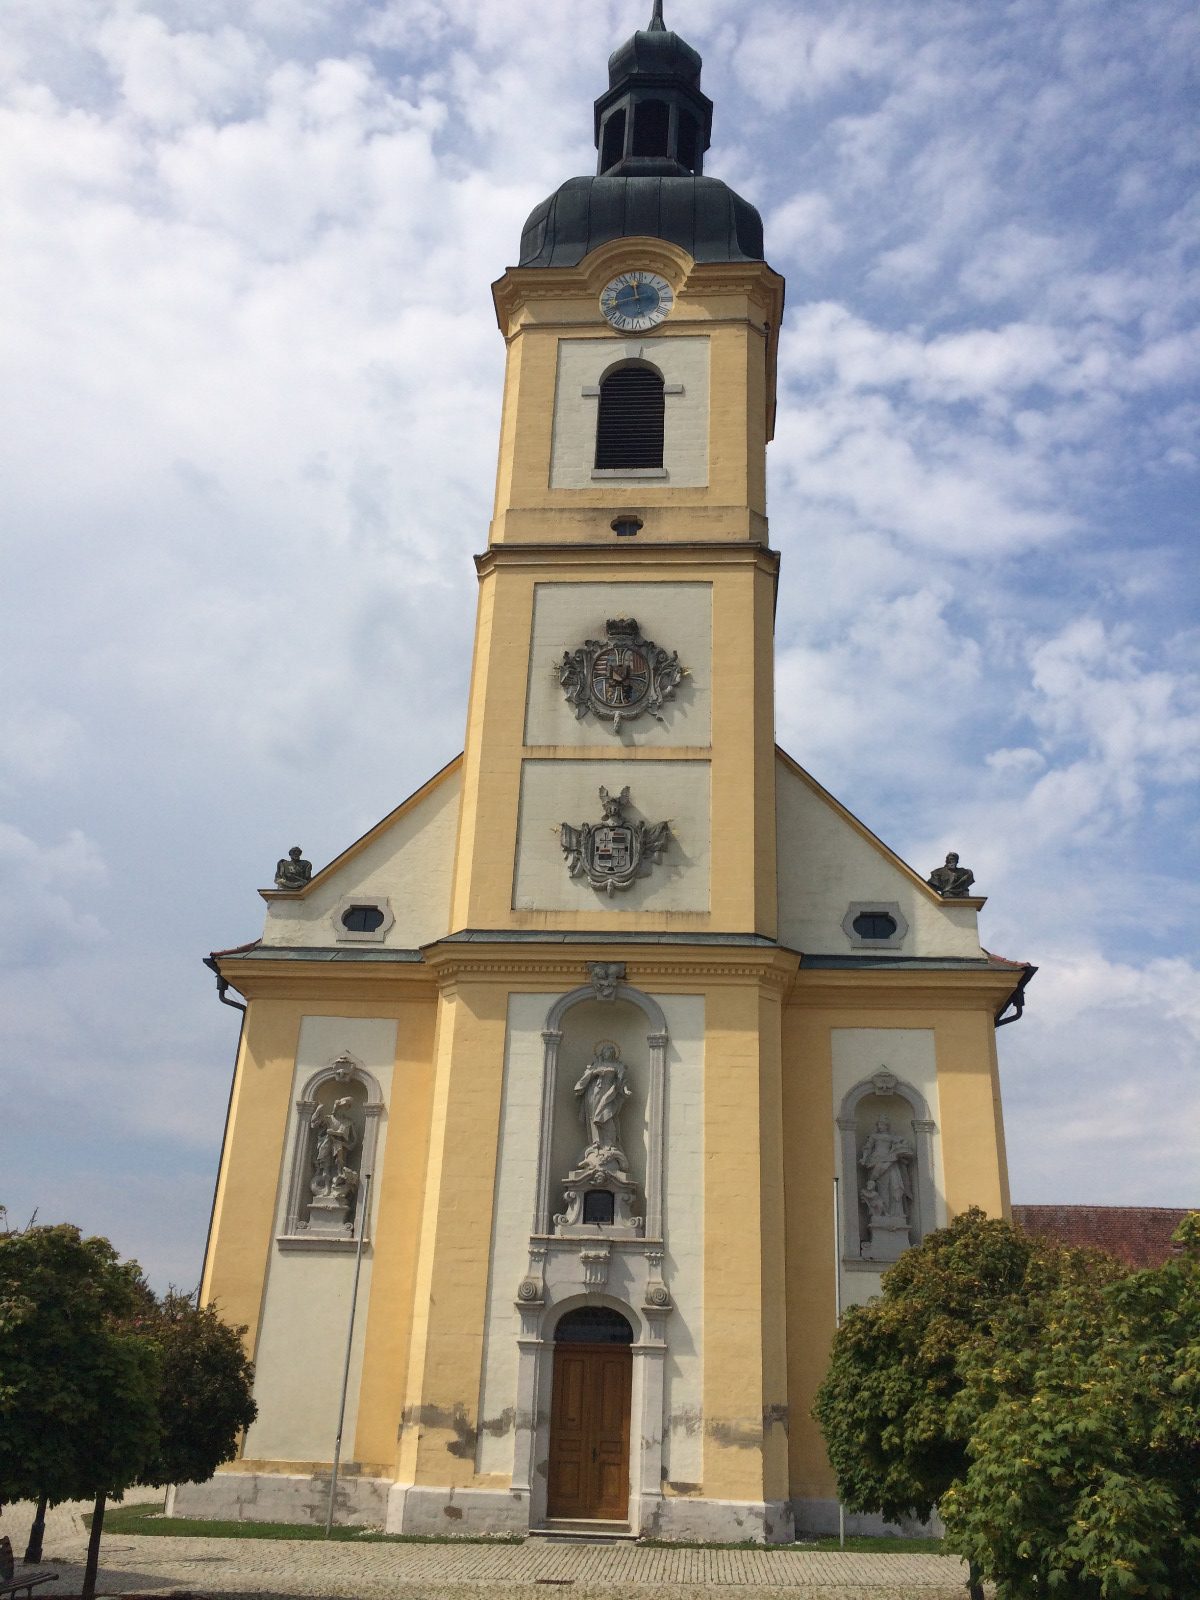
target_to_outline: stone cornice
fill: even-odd
[[[482,577],[502,567],[515,567],[560,572],[565,567],[612,567],[618,559],[623,568],[660,565],[667,567],[750,565],[777,578],[780,560],[779,552],[750,541],[726,542],[691,541],[661,542],[625,541],[618,551],[610,540],[603,543],[575,542],[496,544],[474,558],[478,573]]]
[[[499,325],[507,337],[520,310],[529,303],[597,298],[605,283],[616,273],[628,269],[632,261],[645,270],[658,271],[669,280],[682,310],[709,297],[742,294],[765,312],[773,338],[781,321],[784,301],[784,279],[765,262],[695,263],[686,251],[662,239],[647,236],[612,239],[592,251],[575,267],[512,267],[491,286]],[[695,319],[684,316],[669,328],[695,326]],[[609,330],[601,323],[596,330],[601,336]],[[669,332],[665,326],[655,333]]]
[[[932,966],[916,968],[910,966],[831,969],[825,968],[803,968],[798,972],[788,1003],[805,1009],[821,1007],[901,1010],[934,1008],[972,1010],[984,1009],[993,1016],[1001,1011],[1021,978],[1021,970],[992,967],[981,964],[967,969]]]
[[[792,984],[800,962],[796,953],[776,947],[671,946],[654,950],[639,944],[601,943],[531,948],[527,943],[492,944],[437,944],[425,947],[423,954],[441,989],[465,983],[502,983],[535,989],[585,981],[588,960],[624,960],[628,984],[644,989],[693,985],[756,983],[782,991]]]

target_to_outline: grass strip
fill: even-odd
[[[105,1534],[195,1538],[230,1538],[280,1540],[325,1540],[324,1525],[249,1521],[232,1521],[166,1517],[163,1513],[163,1501],[131,1505],[117,1505],[107,1508],[104,1524]],[[335,1525],[328,1536],[334,1541],[427,1544],[455,1544],[506,1545],[524,1543],[522,1535],[508,1534],[494,1536],[388,1535],[376,1529]],[[92,1518],[89,1514],[84,1520],[90,1528]]]

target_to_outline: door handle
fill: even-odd
[[[593,1464],[597,1463],[598,1455],[597,1447],[593,1446],[591,1453],[591,1456]]]

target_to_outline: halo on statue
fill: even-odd
[[[597,1057],[603,1048],[610,1047],[620,1054],[620,1048],[617,1042],[612,1039],[601,1039],[596,1041],[593,1046],[593,1055]]]

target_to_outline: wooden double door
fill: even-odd
[[[610,1344],[561,1343],[555,1346],[550,1439],[547,1515],[552,1518],[626,1521],[628,1514],[632,1353],[628,1345]]]

